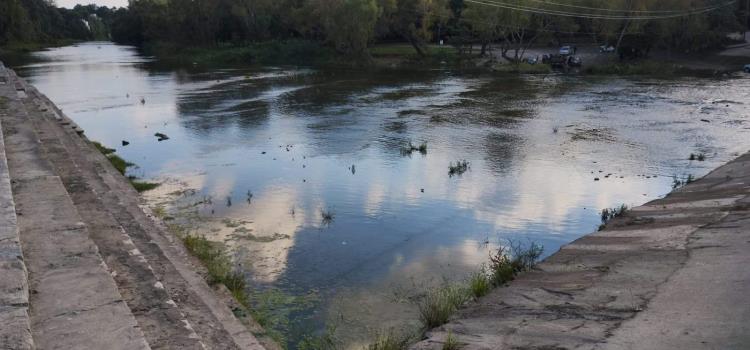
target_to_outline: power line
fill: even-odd
[[[538,3],[560,7],[565,7],[581,9],[597,11],[605,12],[628,13],[642,13],[647,14],[652,13],[656,14],[660,13],[665,14],[673,14],[681,12],[680,10],[634,10],[616,9],[602,8],[570,4],[559,3],[550,1],[538,0],[526,0],[526,1]],[[697,10],[695,11],[713,8],[715,6],[707,6],[703,8],[697,8],[693,10]]]
[[[686,11],[680,13],[660,15],[637,15],[633,16],[623,15],[615,15],[595,14],[574,12],[558,10],[554,10],[507,3],[506,2],[489,0],[463,0],[466,2],[523,12],[549,15],[580,18],[612,20],[645,20],[666,19],[683,17],[715,11],[721,8],[735,4],[736,0],[729,1],[725,3],[711,7]]]

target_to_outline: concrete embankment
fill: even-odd
[[[128,182],[86,139],[83,132],[42,94],[0,64],[0,199],[0,345],[0,349],[62,348],[67,349],[263,349],[254,336],[231,312],[227,295],[214,291],[196,271],[200,271],[179,241],[170,234],[143,209],[138,195]]]
[[[665,197],[635,208],[610,222],[605,229],[576,240],[548,258],[533,271],[522,274],[517,280],[460,310],[448,324],[428,332],[427,338],[412,349],[441,349],[449,333],[462,344],[464,349],[750,349],[750,194],[750,154],[746,154]]]

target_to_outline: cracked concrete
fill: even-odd
[[[714,171],[705,177],[674,192],[666,197],[633,209],[609,223],[604,230],[585,236],[562,248],[543,262],[533,271],[523,274],[506,287],[496,289],[487,296],[466,305],[444,326],[432,330],[413,349],[441,349],[448,334],[452,334],[467,349],[745,349],[750,345],[750,303],[746,300],[750,292],[750,240],[750,154],[746,154]]]

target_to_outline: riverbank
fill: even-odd
[[[48,99],[10,70],[0,66],[0,113],[2,125],[0,176],[0,196],[4,197],[0,275],[0,319],[4,326],[0,331],[0,348],[25,349],[56,347],[130,349],[167,348],[201,349],[206,348],[237,349],[265,349],[252,332],[259,331],[247,315],[240,321],[235,314],[237,304],[223,287],[211,286],[204,281],[205,270],[147,209],[131,184],[85,136],[85,132]]]
[[[746,268],[750,261],[750,185],[750,154],[746,154],[662,198],[629,210],[609,222],[603,230],[580,238],[546,259],[532,271],[521,275],[506,287],[493,290],[488,296],[466,305],[446,324],[427,333],[426,338],[411,349],[443,349],[448,337],[464,349],[492,349],[503,348],[526,349],[552,348],[601,349],[656,349],[673,348],[710,349],[738,349],[750,343],[750,307],[745,299],[750,290],[750,273]]]
[[[554,71],[549,65],[524,63],[517,65],[508,62],[495,51],[483,56],[475,54],[460,54],[455,47],[446,45],[426,45],[424,56],[419,56],[411,45],[404,43],[378,44],[368,49],[368,55],[361,57],[347,57],[320,43],[303,40],[287,40],[251,44],[242,46],[222,45],[211,47],[178,47],[166,44],[155,44],[143,48],[144,53],[154,56],[164,63],[208,67],[286,64],[320,67],[341,67],[361,69],[406,69],[417,70],[452,69],[482,71],[500,73],[545,74]],[[665,76],[688,75],[715,75],[740,71],[749,57],[740,49],[732,47],[725,50],[688,54],[677,54],[655,51],[647,58],[630,61],[619,61],[616,55],[599,53],[596,46],[586,46],[579,49],[584,62],[583,67],[566,70],[574,73],[594,75],[650,75]],[[526,57],[539,57],[544,54],[556,53],[555,49],[547,47],[529,48]]]

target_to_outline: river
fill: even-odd
[[[82,127],[89,137],[117,150],[122,157],[138,165],[128,173],[164,184],[143,197],[167,219],[224,244],[246,276],[253,294],[292,348],[305,335],[332,329],[347,348],[361,348],[375,332],[387,328],[419,328],[416,299],[431,286],[462,279],[488,260],[489,252],[510,240],[541,243],[547,256],[569,242],[598,228],[601,209],[622,205],[638,205],[669,193],[674,177],[700,176],[750,149],[750,78],[740,75],[718,79],[688,77],[662,80],[645,77],[596,77],[560,74],[521,76],[458,72],[447,69],[400,71],[319,70],[300,67],[260,67],[221,69],[170,67],[138,53],[134,48],[103,42],[91,42],[34,53],[35,60],[14,67]],[[464,174],[449,174],[449,164],[465,159],[469,166]],[[403,150],[407,143],[426,144],[426,152]],[[705,153],[706,161],[689,161],[690,153]],[[170,138],[161,142],[153,135],[159,131]]]

